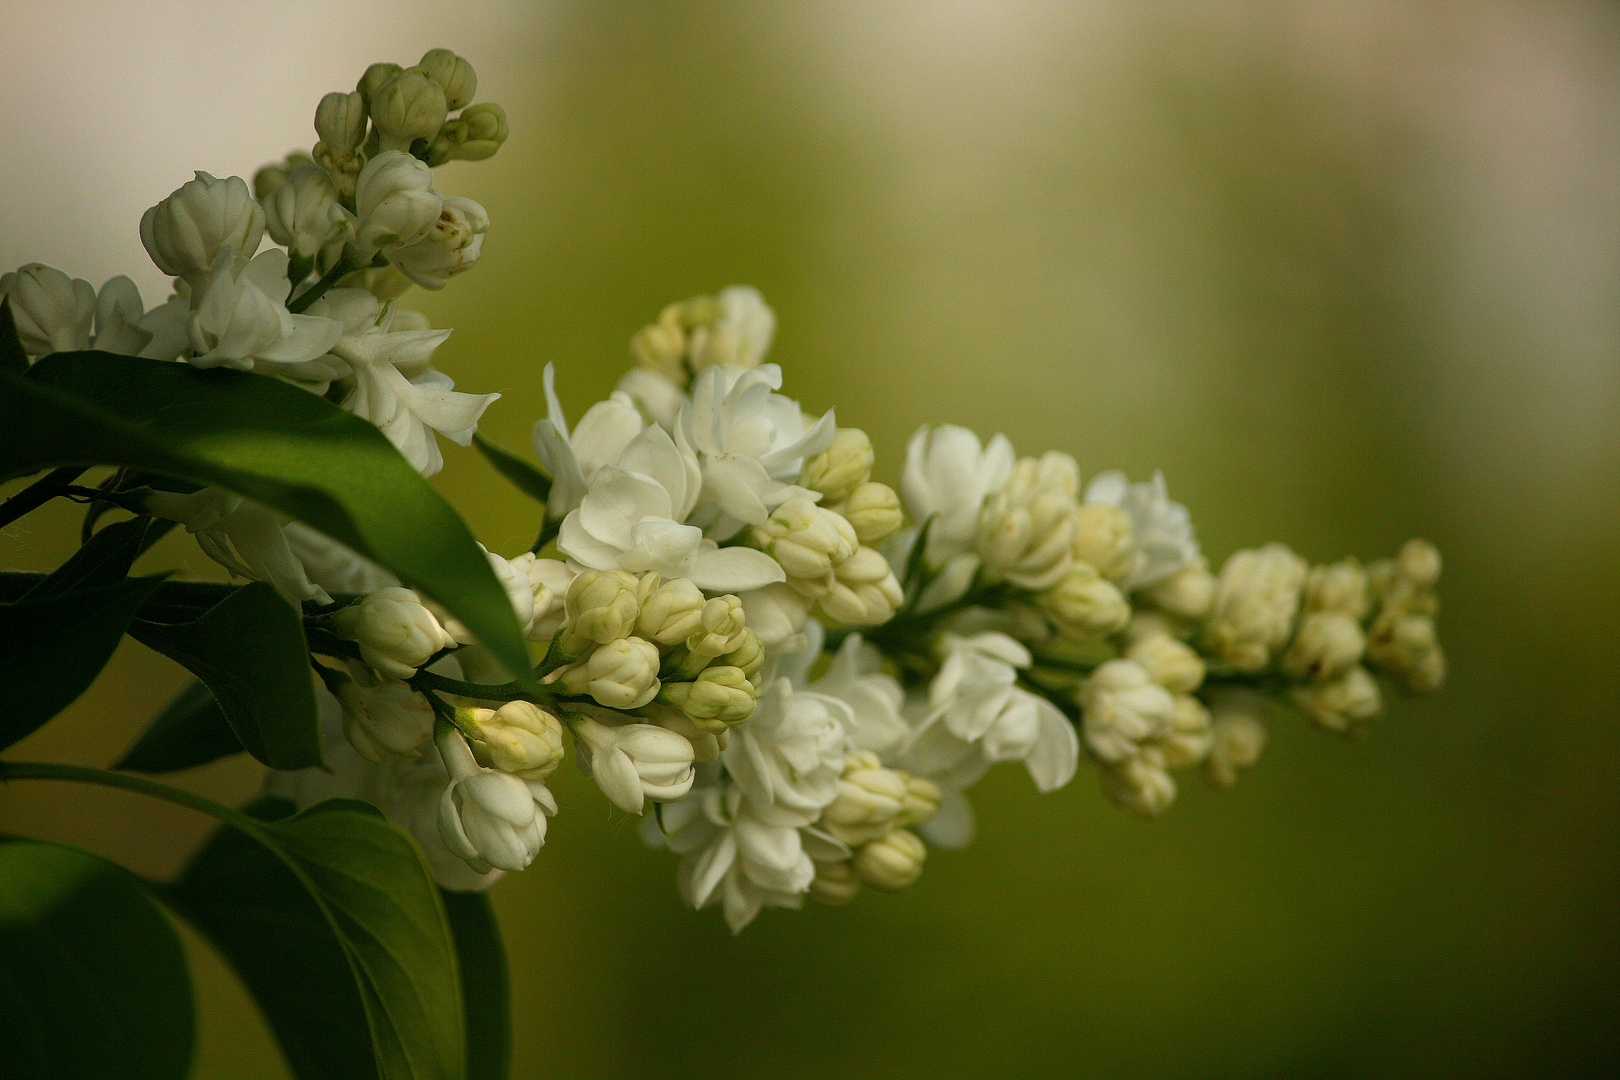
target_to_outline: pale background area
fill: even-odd
[[[543,406],[538,371],[551,360],[573,416],[613,385],[631,333],[667,302],[745,280],[776,306],[789,392],[872,433],[886,480],[918,424],[950,420],[1008,434],[1022,451],[1069,450],[1086,471],[1163,469],[1213,557],[1276,538],[1314,559],[1388,554],[1410,534],[1431,537],[1447,555],[1442,624],[1454,678],[1439,698],[1397,706],[1368,740],[1348,746],[1299,724],[1279,726],[1259,770],[1226,795],[1189,778],[1169,816],[1147,824],[1108,805],[1089,777],[1043,798],[1012,768],[975,788],[982,833],[967,853],[935,853],[916,888],[843,908],[769,913],[733,940],[716,914],[681,907],[668,854],[648,851],[570,765],[540,860],[494,892],[514,960],[519,1076],[1580,1076],[1611,1056],[1620,915],[1620,679],[1616,673],[1620,481],[1620,18],[1597,2],[1229,1],[1204,3],[264,4],[12,4],[0,96],[0,270],[38,258],[95,282],[128,271],[156,303],[164,284],[138,244],[138,215],[198,169],[242,176],[288,149],[309,146],[314,103],[380,58],[409,63],[432,45],[460,51],[511,117],[511,142],[490,164],[445,166],[440,188],[482,201],[495,221],[479,268],[415,303],[455,333],[438,358],[463,390],[503,392],[482,430],[519,451]],[[153,874],[173,871],[205,826],[190,813],[71,785],[21,784],[0,792],[0,830],[67,838]],[[185,678],[164,660],[130,644],[80,703],[12,755],[107,764]],[[203,974],[201,1078],[284,1076],[274,1048],[230,976],[192,939]],[[515,555],[533,535],[535,511],[469,453],[451,447],[442,485],[490,547]],[[52,509],[5,530],[0,564],[44,568],[66,555],[77,516]],[[179,781],[225,799],[248,797],[258,773],[245,759],[200,769]],[[157,563],[212,569],[182,542],[157,552]]]

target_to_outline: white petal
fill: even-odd
[[[779,563],[763,552],[750,548],[741,547],[719,548],[710,546],[713,541],[705,541],[705,549],[698,552],[691,565],[689,576],[700,589],[709,592],[738,594],[763,588],[768,585],[785,581],[786,575]]]

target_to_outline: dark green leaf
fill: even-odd
[[[440,891],[454,936],[460,966],[467,1037],[467,1080],[505,1080],[509,1075],[511,1041],[509,985],[505,952],[496,918],[487,893]]]
[[[257,837],[230,827],[221,829],[193,861],[170,892],[170,899],[226,956],[256,998],[299,1080],[461,1080],[465,1075],[465,1041],[455,946],[438,890],[416,844],[366,802],[333,799],[292,816],[265,822]],[[264,819],[283,813],[286,803],[274,799],[249,811]]]
[[[113,1077],[182,1080],[189,1072],[194,1032],[192,993],[184,952],[173,926],[132,874],[102,859],[72,848],[34,840],[0,841],[0,1075],[12,1080],[106,1080]]]
[[[234,591],[199,618],[185,623],[166,623],[137,618],[129,626],[129,635],[186,667],[208,687],[242,746],[260,761],[273,768],[290,770],[319,765],[321,761],[313,679],[300,615],[267,584],[255,582]]]
[[[474,444],[497,471],[521,491],[544,505],[547,501],[552,484],[551,478],[537,467],[474,434]]]
[[[0,749],[5,749],[34,731],[77,699],[103,669],[138,608],[161,582],[161,577],[122,580],[118,583],[41,599],[0,605],[0,679]]]
[[[94,352],[73,352],[47,356],[22,375],[0,370],[0,476],[26,474],[47,465],[74,463],[122,465],[169,474],[236,492],[327,534],[393,571],[405,582],[441,602],[513,671],[526,672],[530,665],[522,634],[499,582],[456,513],[371,424],[310,393],[266,376]]]
[[[136,558],[170,530],[176,523],[139,517],[111,525],[94,534],[65,562],[26,594],[24,599],[41,599],[73,591],[114,584],[127,576]]]
[[[9,294],[0,299],[0,370],[21,374],[27,371],[29,364],[18,334]]]
[[[245,749],[212,694],[203,683],[193,682],[174,699],[152,722],[133,746],[113,768],[148,773],[163,773],[194,767],[241,752]]]

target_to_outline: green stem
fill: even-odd
[[[409,681],[413,688],[421,692],[432,691],[455,694],[459,696],[490,700],[535,700],[540,704],[550,700],[550,695],[536,697],[531,690],[527,690],[515,681],[502,684],[478,684],[454,679],[420,669]]]
[[[346,257],[340,257],[338,261],[312,285],[287,305],[288,312],[292,314],[302,313],[334,286],[341,278],[359,268],[350,264]]]
[[[87,470],[89,466],[67,466],[53,470],[37,481],[0,504],[0,528],[7,525],[38,508],[55,497],[66,494],[68,489],[79,476]]]
[[[60,763],[38,762],[0,762],[0,782],[25,779],[52,779],[78,782],[132,791],[170,802],[205,814],[256,836],[267,836],[260,823],[246,814],[200,795],[145,778],[118,772]]]

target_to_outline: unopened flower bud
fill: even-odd
[[[440,836],[448,849],[482,874],[493,868],[516,871],[527,867],[544,841],[548,815],[556,812],[556,801],[543,783],[496,770],[479,767],[462,737],[452,731],[440,739],[437,746],[451,779],[440,798],[438,820]]]
[[[1074,558],[1095,568],[1102,577],[1115,582],[1124,581],[1136,568],[1137,554],[1131,518],[1127,512],[1119,507],[1103,503],[1088,503],[1080,506],[1073,514],[1073,545],[1071,550]]]
[[[1283,671],[1295,679],[1308,680],[1333,679],[1360,662],[1365,649],[1366,639],[1360,623],[1348,614],[1332,610],[1311,612],[1304,617],[1281,663]]]
[[[1301,608],[1303,612],[1337,612],[1348,616],[1358,623],[1365,618],[1369,605],[1367,574],[1357,559],[1349,558],[1336,563],[1311,567],[1302,592]]]
[[[902,588],[887,561],[881,553],[869,547],[861,547],[849,558],[835,568],[827,593],[820,599],[821,607],[828,617],[837,622],[860,625],[880,625],[892,618],[904,599]]]
[[[461,109],[471,101],[476,91],[477,82],[475,73],[471,64],[450,50],[442,48],[435,48],[425,53],[419,62],[418,68],[425,72],[443,88],[447,108],[451,110]]]
[[[1211,719],[1209,711],[1198,699],[1187,694],[1177,694],[1171,733],[1154,744],[1162,755],[1166,769],[1179,769],[1198,764],[1208,753],[1211,741]]]
[[[763,524],[753,528],[754,544],[776,559],[790,578],[810,583],[825,578],[835,566],[854,554],[860,542],[849,522],[840,514],[822,507],[801,496],[796,496],[781,503]]]
[[[858,878],[868,886],[884,891],[897,891],[913,884],[920,875],[927,852],[921,839],[907,829],[894,829],[885,835],[862,846],[851,859],[851,866]]]
[[[1195,623],[1205,620],[1213,609],[1217,586],[1216,578],[1210,572],[1204,559],[1200,556],[1167,579],[1143,589],[1137,594],[1142,601],[1176,618]]]
[[[906,782],[906,794],[903,800],[902,811],[896,825],[908,827],[924,824],[936,815],[943,801],[943,792],[937,784],[925,778],[901,772]]]
[[[701,592],[689,579],[680,578],[664,583],[657,573],[647,573],[639,579],[637,588],[640,610],[635,623],[635,633],[662,646],[668,647],[680,644],[700,629],[706,601]]]
[[[1155,682],[1176,694],[1189,694],[1202,684],[1205,673],[1205,665],[1201,657],[1189,646],[1165,633],[1150,633],[1137,638],[1127,650],[1126,656],[1141,665]]]
[[[312,159],[309,155],[295,152],[282,161],[269,163],[255,172],[251,186],[255,200],[262,204],[278,187],[286,181],[292,170],[303,164],[311,163]]]
[[[640,609],[637,600],[637,578],[624,571],[605,571],[587,570],[576,576],[568,588],[565,598],[565,609],[568,626],[572,634],[599,644],[605,644],[629,635],[636,625]]]
[[[712,316],[698,321],[691,318],[696,313],[689,309],[686,313],[689,322],[693,322],[689,342],[689,361],[694,374],[714,365],[749,368],[757,367],[769,348],[775,330],[775,316],[758,291],[748,286],[729,286],[712,299]]]
[[[659,654],[656,646],[642,638],[624,637],[598,646],[579,664],[564,671],[557,684],[566,694],[588,695],[601,705],[616,709],[636,709],[652,700],[659,690]]]
[[[1134,660],[1117,659],[1104,662],[1082,684],[1078,698],[1083,714],[1082,735],[1093,752],[1104,761],[1121,762],[1137,752],[1138,744],[1166,736],[1172,732],[1177,703],[1170,692],[1152,680],[1147,670]]]
[[[1357,666],[1337,678],[1313,683],[1292,690],[1289,697],[1316,723],[1328,731],[1358,735],[1381,709],[1381,694],[1375,681],[1365,668]]]
[[[389,82],[404,70],[401,65],[388,62],[380,62],[369,65],[357,84],[356,91],[361,94],[363,100],[368,106],[380,88]]]
[[[9,297],[13,319],[24,353],[37,357],[56,352],[82,350],[89,348],[97,301],[96,290],[86,280],[70,278],[66,273],[40,263],[31,263],[0,277],[0,296]]]
[[[223,246],[234,254],[249,258],[257,249],[264,234],[264,213],[240,177],[216,178],[199,170],[194,178],[144,213],[140,226],[141,241],[156,265],[167,275],[198,279],[209,270]]]
[[[692,744],[680,735],[663,727],[641,723],[610,727],[590,718],[580,717],[573,727],[580,749],[579,764],[595,781],[609,800],[627,812],[641,814],[646,800],[675,801],[689,792],[694,777]]]
[[[467,709],[458,714],[459,724],[482,763],[525,779],[542,780],[554,772],[564,758],[563,729],[556,717],[531,702],[510,700],[498,709]]]
[[[835,433],[832,441],[826,449],[806,460],[800,476],[800,485],[822,493],[827,504],[841,502],[859,485],[868,482],[874,461],[874,452],[870,439],[863,430],[851,428],[840,428]]]
[[[1019,459],[1006,483],[986,500],[979,516],[977,544],[986,580],[993,583],[1005,579],[1023,588],[1042,589],[1055,585],[1072,566],[1079,479],[1078,466],[1070,455],[1052,451],[1039,458]]]
[[[411,67],[403,70],[375,90],[369,101],[369,113],[380,137],[380,148],[384,151],[390,150],[409,151],[416,139],[431,140],[438,134],[446,119],[448,111],[445,89],[422,67]]]
[[[1098,772],[1102,789],[1107,796],[1119,805],[1145,817],[1156,817],[1165,812],[1173,802],[1176,794],[1175,782],[1165,767],[1162,755],[1154,748],[1145,748],[1142,752],[1122,761],[1106,765]]]
[[[287,247],[292,254],[312,260],[323,247],[341,238],[349,229],[352,218],[340,204],[336,185],[325,169],[312,163],[296,168],[266,201],[264,207],[266,228],[275,242]]]
[[[1116,585],[1100,576],[1098,571],[1089,563],[1078,560],[1058,583],[1036,595],[1036,603],[1051,619],[1063,636],[1071,640],[1084,642],[1093,641],[1123,629],[1130,619],[1130,606]]]
[[[717,663],[738,668],[752,681],[757,679],[765,660],[765,650],[756,633],[751,629],[745,627],[741,636],[741,642],[730,651],[717,658]]]
[[[856,486],[838,508],[854,530],[860,544],[869,547],[879,547],[899,529],[904,519],[898,494],[887,485],[869,481]]]
[[[756,692],[747,675],[739,668],[728,666],[711,666],[698,673],[693,681],[665,683],[658,699],[679,709],[702,731],[716,733],[750,718],[755,710]]]
[[[576,575],[563,560],[539,557],[530,551],[509,561],[510,566],[528,582],[533,601],[533,620],[528,636],[531,641],[550,642],[560,629],[566,616],[565,597]],[[395,329],[400,328],[396,315]]]
[[[1216,715],[1211,724],[1211,746],[1204,762],[1204,771],[1207,779],[1217,787],[1230,788],[1235,784],[1240,772],[1253,766],[1258,760],[1267,739],[1266,727],[1258,717],[1242,711],[1222,711]]]
[[[445,200],[434,187],[431,170],[423,163],[407,153],[389,149],[370,159],[358,175],[355,191],[357,225],[356,244],[365,252],[388,250],[413,244],[422,239],[439,220]]]
[[[695,658],[712,658],[731,651],[743,645],[747,639],[743,636],[746,630],[745,613],[739,598],[728,594],[705,602],[699,614],[699,625],[687,636],[686,647]]]
[[[414,757],[431,736],[434,716],[428,701],[402,681],[386,679],[367,685],[355,679],[342,683],[336,693],[342,712],[342,723],[347,740],[361,755],[374,762],[382,762],[387,755]]]
[[[365,95],[359,90],[347,93],[334,92],[326,94],[317,106],[314,123],[319,140],[327,145],[333,153],[340,155],[353,155],[366,137],[367,111]]]
[[[487,213],[481,205],[469,199],[453,196],[443,199],[439,216],[416,242],[390,250],[387,258],[408,278],[420,287],[435,290],[443,288],[449,278],[470,269],[480,257],[483,240],[490,223]]]
[[[1396,559],[1396,569],[1400,576],[1419,589],[1431,589],[1437,584],[1441,571],[1441,557],[1436,547],[1428,541],[1413,538],[1403,546]]]
[[[815,875],[809,887],[809,896],[818,902],[832,906],[842,906],[852,901],[859,892],[862,881],[849,860],[841,861],[815,862]]]
[[[728,729],[723,728],[717,732],[708,731],[700,727],[683,713],[671,707],[650,706],[642,711],[655,724],[682,736],[692,745],[695,763],[704,763],[717,760],[728,744]]]
[[[1213,612],[1204,630],[1204,642],[1211,651],[1241,672],[1256,672],[1266,668],[1274,652],[1288,641],[1299,605],[1301,591],[1306,575],[1306,563],[1285,545],[1276,542],[1260,548],[1233,553],[1221,570]]]
[[[340,610],[332,616],[332,629],[339,637],[358,642],[363,660],[382,674],[397,679],[409,679],[434,653],[457,644],[413,590],[401,587],[388,587],[369,594],[359,603]]]
[[[905,807],[907,792],[906,777],[901,773],[882,767],[877,757],[869,752],[858,752],[847,757],[836,798],[822,811],[821,827],[836,839],[853,848],[877,839],[896,827]]]
[[[447,121],[429,150],[429,160],[435,163],[452,160],[473,161],[487,160],[496,153],[508,138],[508,125],[506,116],[501,106],[491,103],[481,103],[467,108],[457,117]]]

